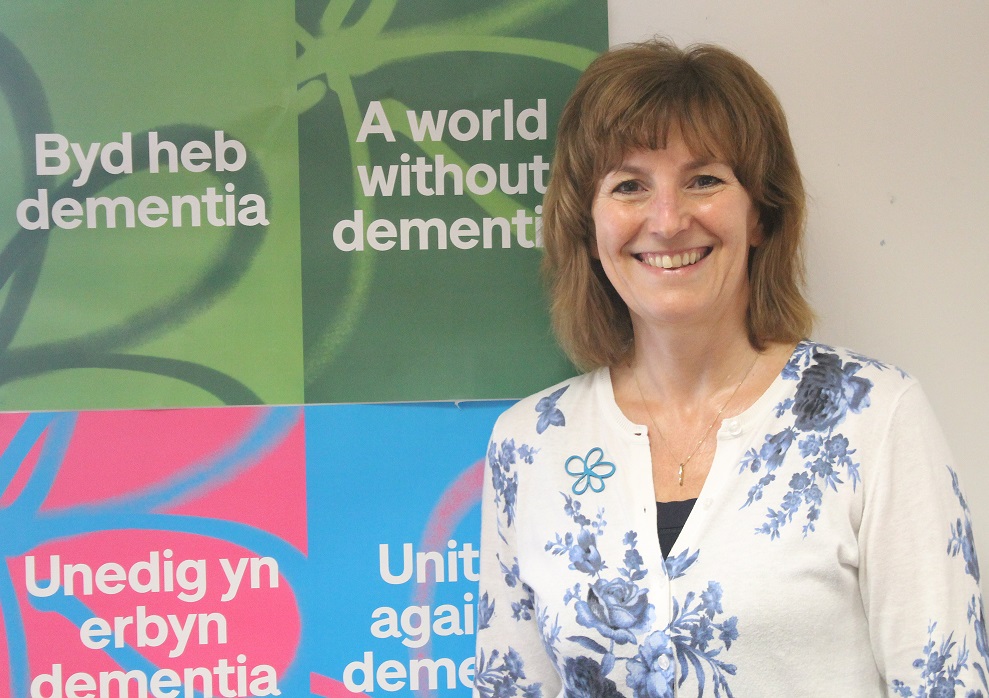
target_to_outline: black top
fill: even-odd
[[[665,502],[657,502],[657,524],[659,540],[664,559],[668,556],[675,542],[687,520],[697,500],[696,498],[681,501]]]

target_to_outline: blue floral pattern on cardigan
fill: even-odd
[[[806,506],[802,532],[805,537],[814,531],[828,489],[835,491],[849,483],[854,491],[860,481],[857,449],[839,429],[849,413],[860,413],[869,408],[872,380],[856,375],[866,364],[886,371],[889,366],[858,355],[850,355],[854,360],[844,362],[835,350],[824,345],[805,342],[798,345],[782,373],[783,379],[798,381],[795,396],[779,403],[775,408],[778,418],[790,413],[793,424],[773,434],[767,434],[761,447],[749,449],[740,461],[739,474],[760,474],[759,479],[750,489],[742,509],[762,500],[767,488],[776,480],[776,472],[794,445],[804,462],[804,470],[792,474],[787,484],[787,489],[777,507],[767,507],[766,521],[755,531],[777,540],[782,530]]]
[[[922,655],[913,662],[913,667],[920,670],[920,683],[913,688],[900,678],[891,681],[890,686],[896,694],[905,698],[938,698],[957,695],[956,687],[968,688],[964,698],[985,698],[989,690],[986,669],[989,664],[989,646],[982,606],[974,593],[969,603],[967,617],[973,628],[979,661],[972,659],[972,666],[981,680],[982,689],[966,687],[964,681],[958,677],[969,664],[969,649],[964,641],[959,648],[952,632],[935,641],[936,621],[932,621],[928,628],[929,641],[922,649]],[[978,584],[980,573],[972,531],[971,515],[965,498],[960,489],[957,473],[948,465],[954,493],[959,501],[961,514],[950,527],[947,549],[947,555],[953,558],[961,556],[965,566],[965,573]]]
[[[709,680],[716,696],[732,696],[727,677],[736,674],[736,667],[720,658],[739,637],[737,616],[724,617],[722,585],[710,580],[700,594],[690,590],[682,600],[673,598],[673,618],[666,628],[646,634],[656,621],[655,607],[649,600],[649,590],[638,585],[647,575],[635,532],[628,531],[621,540],[625,551],[621,564],[611,572],[598,547],[598,540],[606,535],[607,523],[600,508],[593,519],[582,513],[582,501],[563,492],[564,511],[578,529],[557,534],[545,546],[545,550],[555,556],[564,556],[570,561],[568,567],[589,577],[587,584],[578,583],[566,591],[562,602],[573,610],[578,625],[587,629],[587,633],[566,637],[590,653],[564,662],[563,672],[567,695],[612,695],[618,688],[610,676],[620,662],[625,662],[626,682],[637,698],[660,698],[674,695],[675,662],[679,663],[679,686],[693,673],[702,696]],[[699,557],[699,552],[686,551],[666,561],[665,568],[670,579],[682,578]],[[635,646],[638,652],[632,657],[620,657],[615,649],[627,645]],[[559,637],[544,638],[544,643],[552,647],[559,642]],[[599,693],[586,691],[592,685]]]

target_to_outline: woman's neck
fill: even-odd
[[[716,397],[725,390],[732,390],[758,360],[760,353],[750,343],[744,325],[736,328],[677,328],[672,331],[636,327],[633,355],[628,365],[630,377],[637,380],[650,399],[675,404],[693,404]]]

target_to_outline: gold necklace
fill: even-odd
[[[759,358],[758,354],[730,395],[720,408],[717,413],[687,457],[678,464],[678,486],[683,487],[684,470],[686,466],[702,445],[728,405],[735,396],[753,369]],[[643,406],[653,426],[672,456],[672,450],[651,412],[645,399],[636,371],[632,369],[633,377]]]

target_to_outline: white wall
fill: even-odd
[[[757,2],[736,0],[609,0],[611,44],[665,35],[682,45],[703,40],[722,44],[746,58],[774,86],[785,108],[811,199],[808,233],[809,292],[820,319],[814,338],[847,347],[899,365],[922,380],[951,442],[969,498],[983,571],[989,561],[989,469],[980,439],[989,432],[989,282],[989,108],[989,3],[980,1],[918,2],[907,0],[761,0]]]

